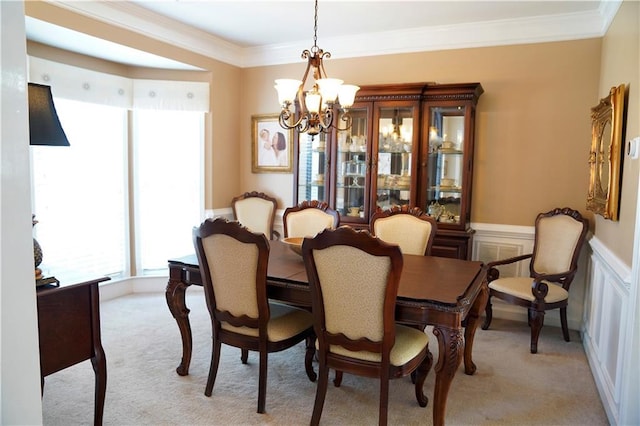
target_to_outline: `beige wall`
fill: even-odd
[[[570,206],[585,213],[586,196],[588,189],[589,168],[587,162],[591,139],[590,106],[597,105],[601,39],[590,40],[430,52],[339,60],[331,59],[324,62],[329,75],[356,84],[435,81],[440,83],[461,82],[481,82],[485,91],[479,102],[477,112],[477,138],[471,219],[475,222],[531,226],[537,213],[558,206]],[[270,190],[285,205],[293,201],[291,175],[282,176],[250,174],[250,115],[279,111],[273,81],[277,77],[301,78],[305,65],[302,61],[296,65],[263,67],[245,70],[244,83],[246,89],[241,112],[246,122],[240,130],[242,144],[242,189]]]
[[[630,96],[627,135],[638,135],[638,2],[625,1],[605,38],[573,41],[428,52],[347,59],[328,59],[325,64],[329,75],[360,85],[369,84],[409,82],[481,82],[485,91],[478,104],[473,198],[471,218],[473,222],[518,225],[531,225],[536,213],[558,206],[569,206],[579,210],[590,219],[597,236],[630,265],[638,169],[637,162],[627,161],[624,169],[620,223],[615,223],[597,218],[585,210],[589,174],[588,155],[590,144],[590,110],[613,84],[630,83]],[[259,190],[274,194],[281,209],[293,203],[292,174],[255,174],[251,172],[251,115],[279,112],[272,80],[283,77],[300,78],[306,65],[302,60],[295,64],[241,69],[102,23],[43,2],[26,2],[25,7],[27,15],[205,69],[211,86],[211,113],[208,117],[205,153],[206,183],[205,208],[227,208],[232,197],[244,191]],[[127,69],[126,73],[159,78],[157,71]],[[46,55],[31,46],[29,54]]]
[[[628,141],[634,137],[640,136],[640,69],[640,5],[637,1],[625,0],[622,4],[603,41],[601,69],[599,84],[599,97],[605,97],[609,92],[610,88],[624,83],[628,88],[628,105],[626,117],[626,132],[624,136],[624,141]],[[639,171],[638,160],[631,160],[628,156],[624,155],[621,192],[619,222],[613,222],[596,215],[595,224],[595,236],[599,239],[628,265],[632,265],[633,241],[638,191],[638,175]]]

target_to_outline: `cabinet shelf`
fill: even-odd
[[[380,191],[381,190],[404,191],[410,190],[410,185],[406,185],[404,186],[379,186],[376,188]]]
[[[337,184],[336,187],[339,188],[358,189],[362,189],[363,191],[366,187],[363,185],[351,185]]]
[[[435,157],[439,155],[456,155],[460,156],[464,155],[464,152],[459,150],[438,149],[438,150],[434,152],[430,152],[429,155],[431,157]]]
[[[379,150],[378,153],[381,154],[387,153],[390,154],[394,154],[398,155],[403,154],[407,155],[411,154],[411,152],[402,150],[403,151],[397,150],[398,151],[390,150]]]
[[[432,191],[435,191],[451,193],[460,193],[462,192],[462,188],[458,187],[453,187],[437,186],[433,186],[429,189]]]

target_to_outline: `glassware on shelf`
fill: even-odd
[[[361,160],[359,155],[355,155],[352,159],[343,163],[343,175],[347,176],[352,175],[364,176],[366,170],[366,166],[365,162]]]
[[[441,204],[436,201],[431,203],[428,207],[427,211],[428,215],[433,217],[434,219],[439,220],[440,216],[443,214],[444,210],[444,206],[440,205]]]

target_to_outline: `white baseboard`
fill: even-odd
[[[142,277],[132,277],[124,279],[108,281],[100,284],[100,301],[102,302],[110,300],[130,294],[139,293],[164,293],[168,282],[168,276],[144,276]],[[202,291],[202,287],[198,286],[191,286],[188,292],[197,291]]]

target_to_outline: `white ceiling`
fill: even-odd
[[[522,43],[568,40],[603,36],[622,0],[565,1],[549,0],[535,1],[513,0],[491,1],[429,0],[397,1],[355,0],[351,1],[321,0],[318,6],[317,44],[335,58]],[[68,0],[52,2],[59,6],[161,40],[169,42],[219,60],[244,67],[301,61],[300,52],[313,46],[314,4],[311,0],[284,1],[250,0],[185,0],[151,1],[147,0],[102,2]],[[48,22],[26,17],[27,39],[72,51],[130,65],[176,69],[190,69],[194,67],[54,25]]]

